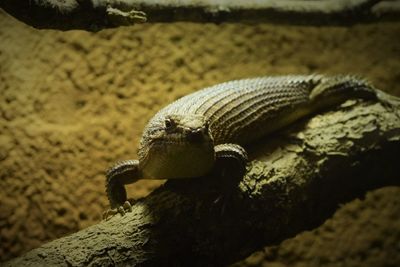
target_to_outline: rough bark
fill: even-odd
[[[400,1],[360,0],[278,0],[252,1],[236,0],[232,1],[220,0],[181,0],[177,1],[157,0],[52,0],[1,0],[0,7],[18,19],[36,28],[47,28],[64,30],[77,29],[95,31],[105,28],[110,28],[144,22],[168,22],[181,21],[204,22],[268,22],[290,24],[333,25],[345,25],[386,20],[398,20],[400,11]]]
[[[266,245],[275,244],[300,232],[317,226],[330,216],[340,203],[362,196],[368,190],[387,185],[399,185],[398,156],[400,149],[400,102],[394,99],[391,106],[370,102],[348,101],[335,109],[297,123],[292,126],[249,147],[252,160],[249,164],[247,173],[227,203],[223,213],[220,204],[213,201],[218,197],[218,178],[214,176],[168,182],[147,197],[138,201],[133,207],[133,211],[122,217],[118,215],[71,235],[55,240],[6,263],[6,266],[147,266],[219,266],[231,263]]]

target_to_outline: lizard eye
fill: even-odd
[[[165,126],[166,130],[170,130],[174,128],[176,124],[175,121],[174,122],[171,118],[167,118],[165,121]]]

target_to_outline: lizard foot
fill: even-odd
[[[122,216],[124,216],[127,212],[131,212],[132,211],[132,207],[131,200],[127,200],[124,204],[116,208],[112,209],[110,209],[104,212],[102,218],[103,216],[103,220],[108,220],[117,214],[119,214]]]

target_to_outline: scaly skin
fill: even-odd
[[[140,179],[169,179],[197,177],[207,174],[213,167],[216,162],[226,161],[240,167],[244,174],[247,159],[246,152],[242,146],[283,127],[309,114],[314,113],[319,110],[331,107],[351,98],[377,99],[377,90],[366,82],[350,76],[337,76],[329,77],[321,75],[300,76],[290,76],[264,77],[231,81],[206,88],[181,98],[162,109],[152,118],[144,129],[138,153],[138,160],[125,161],[117,164],[107,172],[107,193],[112,208],[118,208],[123,213],[121,206],[126,202],[126,194],[124,184],[132,183]]]

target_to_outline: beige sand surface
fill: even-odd
[[[95,34],[79,31],[62,32],[34,30],[0,12],[0,260],[9,259],[52,239],[71,233],[98,222],[108,205],[104,190],[104,170],[116,160],[134,158],[141,132],[146,122],[160,107],[181,96],[206,86],[233,79],[262,75],[302,73],[353,73],[367,77],[379,88],[400,95],[400,23],[353,26],[349,28],[227,24],[193,24],[187,23],[142,25],[114,30],[106,30]],[[356,200],[337,212],[333,219],[314,231],[305,233],[274,248],[270,248],[256,261],[249,260],[246,264],[261,262],[265,257],[276,266],[312,266],[323,266],[326,258],[337,264],[353,255],[348,251],[351,244],[360,245],[355,260],[358,264],[380,252],[380,267],[387,257],[392,261],[392,251],[400,252],[400,238],[399,213],[399,188],[385,188],[371,194],[373,200]],[[142,181],[128,188],[131,197],[144,196],[160,183],[155,181]],[[377,239],[373,246],[362,245],[363,241],[351,243],[356,239],[369,241],[370,234]],[[393,243],[393,236],[397,237],[397,247]]]

